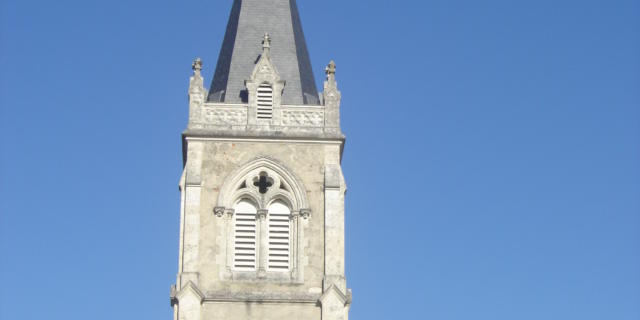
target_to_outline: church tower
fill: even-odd
[[[210,89],[205,89],[201,59],[195,59],[189,89],[189,121],[183,136],[184,170],[180,181],[181,203],[179,266],[177,281],[170,291],[175,320],[347,320],[352,293],[346,286],[344,240],[344,197],[346,189],[340,163],[345,140],[340,128],[339,112],[341,95],[335,79],[336,64],[332,61],[326,68],[326,78],[321,95],[317,90],[295,0],[234,0],[228,24]]]

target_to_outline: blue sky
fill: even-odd
[[[349,187],[347,198],[347,273],[355,295],[350,319],[525,320],[531,319],[640,320],[640,3],[629,0],[547,0],[525,1],[490,0],[366,1],[298,1],[316,77],[320,83],[324,66],[332,58],[338,63],[337,77],[343,94],[342,125],[348,139],[342,163]],[[206,81],[210,81],[232,0],[149,1],[3,0],[0,4],[0,162],[0,319],[170,319],[169,290],[177,271],[179,202],[177,185],[181,170],[180,134],[187,120],[186,92],[192,58],[203,57]]]

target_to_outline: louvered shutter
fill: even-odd
[[[254,205],[247,201],[243,200],[238,203],[235,208],[234,231],[234,239],[235,243],[234,248],[234,268],[240,270],[256,270],[256,217],[257,211]]]
[[[290,217],[291,211],[284,203],[277,201],[270,205],[268,211],[268,269],[274,271],[285,271],[289,270],[290,262]]]
[[[258,87],[257,94],[257,119],[271,119],[273,112],[273,90],[271,86],[267,84],[263,84]]]

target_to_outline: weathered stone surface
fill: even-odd
[[[237,139],[232,141],[215,138],[193,138],[186,137],[188,151],[187,166],[197,173],[195,181],[201,182],[199,186],[186,189],[184,232],[182,252],[184,272],[195,271],[198,277],[182,284],[193,282],[204,295],[202,314],[205,319],[214,319],[218,316],[213,311],[229,314],[243,310],[237,317],[227,317],[223,319],[250,319],[245,312],[255,315],[263,314],[265,319],[278,315],[280,319],[297,319],[305,315],[305,319],[320,319],[319,307],[315,304],[319,300],[327,279],[341,279],[341,281],[331,280],[333,285],[346,294],[344,279],[343,195],[345,188],[339,165],[341,141],[326,142],[262,141]],[[220,201],[220,190],[234,171],[259,158],[273,159],[294,175],[304,187],[309,211],[313,213],[306,219],[299,219],[298,276],[284,278],[275,276],[235,278],[229,272],[229,218],[223,208],[229,205]],[[264,314],[273,310],[257,303],[264,302],[282,304],[281,310],[274,314]],[[209,307],[208,303],[215,303],[217,308]]]

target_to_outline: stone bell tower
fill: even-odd
[[[200,58],[195,60],[189,88],[189,121],[183,136],[184,170],[180,181],[181,209],[179,264],[177,281],[170,291],[175,320],[347,320],[352,294],[346,285],[344,243],[344,196],[346,188],[340,164],[345,139],[340,129],[339,112],[341,96],[335,78],[336,65],[332,62],[327,66],[323,92],[318,94],[295,0],[234,0],[227,28],[210,89],[205,89]]]

